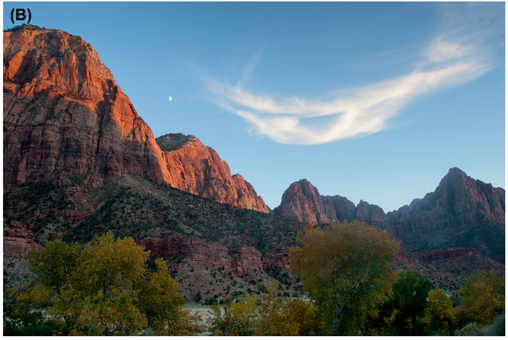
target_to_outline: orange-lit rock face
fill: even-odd
[[[161,152],[156,144],[151,130],[139,116],[126,96],[116,84],[111,72],[104,66],[91,46],[80,38],[58,30],[47,30],[32,26],[26,26],[4,33],[4,183],[11,185],[35,182],[44,182],[57,179],[60,172],[64,172],[73,177],[92,172],[107,177],[117,177],[124,173],[146,176],[159,182],[167,181],[168,173],[163,164]]]
[[[196,137],[179,134],[169,134],[155,139],[163,151],[169,176],[169,184],[176,188],[220,202],[243,208],[269,213],[270,211],[261,197],[259,197],[253,187],[238,174],[232,176],[228,164],[222,160],[212,148],[204,146]]]
[[[183,141],[161,151],[154,138],[151,130],[135,110],[129,99],[117,85],[111,73],[100,60],[96,51],[79,37],[57,30],[51,30],[25,25],[4,33],[4,184],[15,186],[26,183],[51,182],[58,184],[66,183],[66,176],[73,177],[92,173],[97,175],[94,180],[119,177],[123,174],[139,175],[220,202],[243,208],[270,213],[269,209],[250,184],[239,175],[232,176],[228,166],[213,149],[204,146],[197,138],[180,135],[172,135],[161,137],[168,144],[173,136],[183,136]]]

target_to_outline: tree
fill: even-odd
[[[16,259],[12,261],[4,261],[3,270],[3,305],[4,313],[11,313],[15,306],[17,301],[21,295],[29,290],[37,284],[39,280],[34,274],[29,272],[27,261],[22,259]]]
[[[139,305],[142,312],[146,315],[149,328],[154,331],[157,336],[172,336],[189,335],[193,333],[202,331],[197,327],[193,326],[193,321],[197,321],[197,315],[189,315],[187,311],[182,310],[182,305],[185,299],[178,293],[179,286],[176,280],[169,276],[167,265],[163,259],[160,258],[155,260],[157,271],[148,274],[148,281],[139,283]]]
[[[257,335],[268,336],[302,336],[319,334],[322,329],[322,324],[316,315],[314,308],[305,301],[297,299],[294,300],[286,297],[282,297],[278,296],[278,282],[272,278],[266,286],[266,293],[260,295],[258,307],[259,323],[257,330]]]
[[[251,295],[241,297],[233,304],[228,300],[222,311],[218,305],[214,304],[211,309],[214,317],[210,320],[212,329],[215,335],[235,335],[282,336],[315,335],[320,333],[323,328],[321,321],[317,318],[314,308],[308,303],[302,300],[288,298],[278,296],[278,282],[273,279],[265,286],[266,293],[262,294],[258,297]]]
[[[52,288],[57,295],[75,270],[81,251],[81,247],[76,242],[69,245],[60,240],[54,240],[56,241],[46,242],[46,243],[44,248],[40,248],[36,251],[32,251],[27,254],[28,261],[33,272],[37,274],[41,283],[46,286]]]
[[[28,336],[54,334],[52,333],[62,331],[62,324],[57,321],[53,322],[46,322],[41,311],[37,309],[37,302],[32,297],[38,293],[37,286],[40,280],[37,276],[30,272],[26,259],[21,258],[17,258],[10,261],[4,261],[4,266],[3,279],[4,283],[3,296],[3,310],[4,314],[3,329],[4,336]]]
[[[393,292],[392,297],[386,303],[386,307],[397,312],[393,319],[393,323],[396,329],[398,329],[401,335],[418,335],[418,325],[417,318],[423,314],[427,303],[427,298],[432,285],[427,276],[422,276],[416,272],[412,271],[408,271],[400,270],[392,288]],[[406,320],[410,318],[412,329],[408,329]]]
[[[189,329],[192,318],[182,310],[183,297],[179,296],[177,282],[169,276],[167,268],[163,260],[156,260],[157,272],[147,274],[147,262],[149,254],[131,238],[115,239],[111,231],[100,237],[95,235],[92,241],[82,248],[76,244],[67,245],[61,241],[46,242],[44,249],[29,253],[28,257],[32,271],[40,277],[42,287],[48,291],[51,302],[48,309],[49,315],[63,318],[68,328],[73,329],[75,334],[104,335],[177,334],[182,330]]]
[[[322,229],[318,227],[306,226],[303,232],[298,233],[297,241],[301,246],[290,248],[291,271],[299,276],[303,283],[306,290],[310,292],[319,312],[326,317],[326,321],[335,336],[345,333],[355,334],[367,313],[373,309],[377,303],[385,299],[385,294],[390,288],[394,275],[394,270],[389,264],[400,247],[398,242],[390,239],[386,231],[378,232],[373,227],[367,227],[359,221],[345,222],[339,223],[333,223]]]
[[[255,331],[253,327],[257,317],[257,307],[258,301],[253,295],[242,295],[236,303],[232,304],[230,300],[226,303],[222,312],[221,309],[216,303],[211,307],[212,317],[209,321],[211,324],[211,328],[214,332],[214,335],[225,336],[242,336],[253,335]]]
[[[452,299],[446,295],[445,291],[437,287],[435,289],[429,292],[428,297],[427,306],[425,307],[423,323],[427,325],[430,332],[439,331],[449,331],[450,325],[455,319]]]
[[[491,324],[496,315],[503,314],[505,309],[505,280],[504,276],[498,277],[495,271],[491,270],[490,272],[482,271],[474,271],[468,278],[459,291],[459,298],[460,304],[456,310],[456,316],[459,327],[462,327],[469,323],[475,322],[482,325]]]

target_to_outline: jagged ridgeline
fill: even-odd
[[[422,199],[414,199],[411,203],[391,212],[386,213],[378,206],[362,201],[357,205],[342,196],[321,196],[316,188],[306,179],[293,183],[285,192],[280,206],[273,210],[276,215],[295,218],[305,223],[316,224],[325,224],[330,222],[359,220],[380,230],[387,230],[392,237],[399,240],[406,251],[422,251],[434,249],[457,248],[472,248],[504,265],[505,257],[505,190],[471,178],[458,168],[451,168],[441,181],[434,192],[429,193]]]

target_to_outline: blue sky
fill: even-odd
[[[272,209],[279,205],[283,192],[292,182],[306,178],[324,195],[342,195],[357,204],[361,199],[390,212],[434,190],[451,167],[459,167],[470,176],[499,187],[505,187],[505,3],[300,3],[121,3],[3,2],[3,29],[12,27],[10,15],[12,8],[31,8],[32,24],[48,28],[60,29],[82,37],[94,47],[140,115],[152,129],[155,137],[168,133],[180,132],[197,136],[204,144],[213,148],[229,165],[233,174],[240,173]]]

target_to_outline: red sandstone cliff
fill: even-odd
[[[275,214],[289,218],[293,218],[305,223],[314,225],[335,222],[358,220],[367,224],[375,227],[380,230],[385,229],[390,225],[390,222],[382,209],[378,206],[362,201],[356,206],[345,197],[338,196],[320,196],[318,190],[308,180],[304,179],[297,182],[292,183],[288,189],[283,194],[280,206],[274,210]]]
[[[168,173],[163,164],[162,154],[155,141],[151,130],[136,112],[129,99],[116,84],[112,74],[99,59],[97,52],[79,37],[59,30],[51,30],[25,25],[4,33],[4,184],[15,185],[26,183],[55,181],[60,183],[66,175],[72,177],[92,173],[99,174],[101,178],[117,177],[124,173],[146,176],[160,183],[168,180]]]
[[[79,37],[59,30],[42,29],[36,26],[24,25],[4,32],[4,185],[17,186],[26,183],[49,182],[56,184],[68,184],[70,178],[93,174],[87,178],[95,188],[102,185],[103,179],[119,177],[123,174],[139,175],[199,195],[238,207],[266,212],[271,212],[251,185],[239,175],[231,176],[229,168],[212,149],[203,146],[195,137],[164,153],[154,139],[152,131],[138,114],[129,100],[116,83],[111,72],[100,60],[96,51]],[[158,138],[164,149],[164,140],[172,136]]]
[[[263,200],[256,192],[250,183],[244,180],[242,176],[238,174],[232,176],[228,164],[222,160],[212,148],[204,146],[195,136],[185,136],[181,134],[168,134],[155,139],[163,153],[163,157],[169,173],[168,183],[173,187],[220,202],[247,209],[270,213],[270,209],[266,205]]]
[[[176,236],[169,236],[167,237],[146,239],[138,241],[138,244],[144,246],[146,250],[150,251],[150,257],[154,259],[164,255],[168,258],[180,257],[192,260],[194,264],[203,267],[222,268],[223,270],[231,272],[238,276],[242,276],[254,270],[260,270],[268,268],[282,268],[287,269],[289,265],[287,254],[277,255],[263,255],[256,249],[245,245],[235,250],[231,251],[218,243],[209,244],[196,237]],[[177,261],[172,261],[173,264],[180,263]]]
[[[16,221],[11,222],[4,222],[3,229],[3,246],[4,262],[6,257],[10,259],[24,257],[29,251],[38,249],[41,246],[34,242],[34,234],[30,231],[27,228],[23,223]]]

